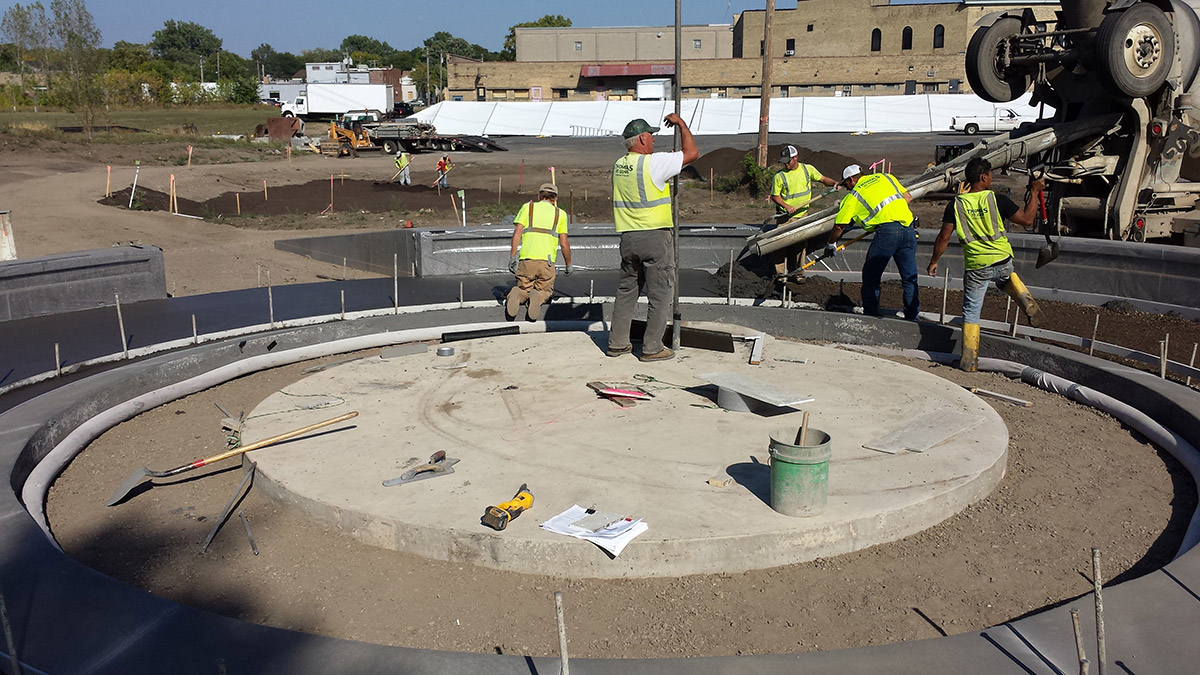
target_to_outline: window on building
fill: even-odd
[[[871,38],[871,52],[877,52],[881,51],[882,35],[881,29],[877,28],[872,31]]]
[[[797,85],[796,88],[797,91],[807,92],[808,91],[812,91],[812,85]]]
[[[785,98],[789,97],[789,86],[785,85],[779,87],[779,95],[781,98]]]
[[[874,84],[862,84],[864,85],[859,85],[860,90],[867,90],[867,91],[876,89]]]
[[[821,84],[820,89],[824,91],[831,91],[835,89],[836,88],[832,85],[822,85]]]
[[[882,89],[887,90],[899,90],[900,86],[899,84],[881,84]]]
[[[913,29],[909,26],[907,26],[903,29],[902,36],[902,41],[901,50],[912,50]]]
[[[923,83],[922,88],[923,93],[937,93],[939,90],[939,83]]]
[[[852,91],[852,85],[843,85],[842,89],[843,95],[847,96],[851,95]]]
[[[935,26],[933,34],[933,49],[939,49],[944,48],[945,30],[944,26],[940,24]]]
[[[765,42],[761,40],[760,41],[760,52],[759,56],[761,57],[761,56],[765,55]]]
[[[503,100],[507,99],[507,91],[496,91],[494,89],[491,93],[492,100]]]
[[[561,99],[568,99],[568,89],[562,88],[557,89],[553,89],[554,97]]]
[[[697,95],[701,95],[706,96],[710,94],[710,88],[706,87],[697,87],[693,89]]]
[[[582,42],[580,41],[574,41],[574,51],[579,52],[583,51],[582,50]]]
[[[692,44],[692,48],[695,50],[700,50],[702,47],[702,39],[693,39]]]
[[[794,54],[795,48],[795,44],[796,42],[794,38],[788,38],[786,41],[786,45],[785,49],[789,52],[793,52]]]
[[[807,24],[806,32],[813,32],[814,30],[814,24]]]

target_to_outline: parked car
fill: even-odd
[[[415,107],[422,107],[426,106],[426,102],[422,99],[419,98],[412,101],[411,104]]]
[[[267,98],[261,98],[259,102],[260,104],[271,105],[277,107],[281,106],[282,102],[277,99]]]
[[[415,112],[414,107],[411,103],[402,101],[395,103],[394,110],[396,116],[402,118],[411,115]]]
[[[980,132],[1000,132],[1012,130],[1024,123],[1036,121],[1034,117],[1018,115],[1014,110],[1007,108],[996,108],[992,116],[956,116],[952,118],[950,128],[957,131],[961,131],[968,135],[973,135]]]

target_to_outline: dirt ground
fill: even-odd
[[[989,401],[1009,426],[1011,438],[1006,478],[989,497],[935,527],[902,540],[834,558],[754,572],[645,580],[575,580],[501,572],[376,549],[292,514],[253,492],[238,506],[250,519],[260,555],[254,556],[236,515],[219,533],[207,554],[199,554],[200,544],[242,477],[236,465],[148,490],[111,509],[102,505],[129,472],[146,462],[144,448],[155,447],[155,465],[173,465],[220,451],[224,442],[217,403],[236,414],[302,376],[300,364],[252,375],[150,411],[101,435],[54,483],[48,499],[48,520],[66,553],[105,573],[166,598],[251,621],[320,634],[412,647],[551,656],[557,652],[552,593],[564,590],[572,655],[583,657],[697,656],[807,651],[920,639],[984,628],[1090,591],[1090,546],[1102,548],[1106,575],[1127,581],[1170,561],[1197,501],[1188,475],[1174,462],[1107,416],[992,374],[964,374],[950,368],[910,362],[954,381],[1020,397],[1035,403],[1030,409]],[[536,508],[526,517],[545,518]]]
[[[1196,503],[1195,489],[1176,464],[1114,421],[1100,414],[1001,378],[915,363],[955,382],[974,384],[1034,401],[1032,409],[996,405],[1011,431],[1008,477],[990,497],[936,527],[903,540],[841,557],[758,572],[652,580],[576,581],[514,574],[432,561],[375,549],[309,523],[251,493],[240,506],[250,519],[262,555],[252,555],[238,520],[227,523],[205,556],[198,553],[204,536],[241,478],[237,469],[221,469],[146,492],[115,508],[101,506],[116,485],[155,448],[155,464],[172,465],[210,454],[224,445],[215,401],[236,413],[299,378],[306,363],[256,374],[148,412],[104,434],[56,480],[47,503],[51,525],[66,551],[103,572],[165,597],[252,621],[355,639],[441,649],[549,655],[556,652],[552,592],[565,590],[572,655],[617,657],[791,652],[933,637],[993,625],[1088,591],[1089,548],[1102,547],[1108,575],[1128,580],[1168,562]],[[215,148],[202,164],[181,165],[186,142],[138,145],[79,145],[0,135],[0,209],[11,209],[19,255],[27,257],[138,241],[164,248],[169,292],[185,295],[253,287],[260,269],[270,270],[275,284],[310,282],[341,269],[273,249],[275,238],[374,228],[449,226],[459,222],[444,191],[377,185],[395,173],[390,158],[370,155],[344,159]],[[500,222],[555,170],[560,192],[580,219],[608,220],[608,165],[621,150],[612,139],[504,139],[510,153],[456,153],[451,189],[467,189],[469,223]],[[1131,312],[1118,305],[1105,309],[1047,303],[1053,328],[1089,335],[1096,312],[1101,313],[1100,339],[1152,352],[1164,333],[1171,333],[1171,358],[1185,361],[1200,332],[1194,321]],[[780,140],[818,151],[824,164],[860,157],[868,163],[887,153],[899,175],[923,169],[933,144],[961,138],[824,135]],[[760,223],[772,209],[742,193],[710,193],[707,181],[688,181],[682,194],[685,222]],[[793,285],[796,299],[827,304],[842,294],[857,301],[858,287],[811,279]],[[730,163],[750,139],[700,139],[701,152],[737,147],[708,159]],[[181,218],[162,211],[171,173],[176,174],[182,211],[205,219]],[[413,181],[432,183],[435,155],[414,157]],[[135,162],[148,210],[127,209]],[[985,317],[1003,318],[1004,298],[988,297]],[[922,289],[925,308],[940,307],[940,288]],[[898,305],[899,285],[884,284],[884,305]],[[942,207],[936,203],[917,206],[922,219],[937,219]],[[333,212],[321,215],[328,203],[330,174],[335,177]],[[103,204],[109,164],[114,197]],[[764,283],[749,274],[740,283]],[[834,175],[840,167],[817,166]]]

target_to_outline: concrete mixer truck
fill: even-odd
[[[966,52],[966,76],[975,94],[994,103],[1010,102],[1032,90],[1032,104],[1043,108],[1042,120],[980,142],[973,149],[918,176],[902,180],[914,197],[954,188],[961,179],[968,160],[984,156],[996,167],[1018,164],[1046,177],[1048,217],[1043,224],[1050,252],[1050,236],[1075,235],[1141,241],[1150,240],[1200,244],[1200,87],[1200,0],[1062,0],[1055,22],[1038,22],[1030,9],[992,13],[981,18]],[[827,209],[748,239],[746,253],[759,255],[783,249],[830,231],[835,210]]]

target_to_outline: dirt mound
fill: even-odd
[[[724,147],[706,153],[684,169],[681,175],[688,178],[703,179],[707,180],[711,169],[714,176],[740,175],[744,170],[743,158],[746,154],[755,152],[755,148],[743,149]],[[839,153],[823,150],[813,150],[796,145],[800,161],[814,166],[824,175],[838,179],[843,168],[852,163],[862,163],[855,159]],[[768,158],[770,162],[777,164],[784,144],[776,144],[768,147]]]
[[[178,198],[179,212],[207,217],[230,216],[237,213],[240,205],[240,214],[266,216],[292,214],[319,214],[328,208],[332,197],[334,211],[380,213],[392,211],[418,211],[423,209],[453,211],[451,199],[459,190],[455,187],[440,190],[424,185],[403,186],[380,181],[352,180],[335,178],[331,183],[327,180],[312,181],[304,184],[269,186],[265,195],[262,190],[227,192],[215,198],[200,202]],[[168,194],[140,187],[134,200],[134,210],[169,210]],[[468,207],[496,201],[496,192],[479,189],[466,189],[465,194]],[[97,201],[101,204],[128,209],[129,188]],[[517,204],[528,200],[530,196],[513,194],[510,201]]]

